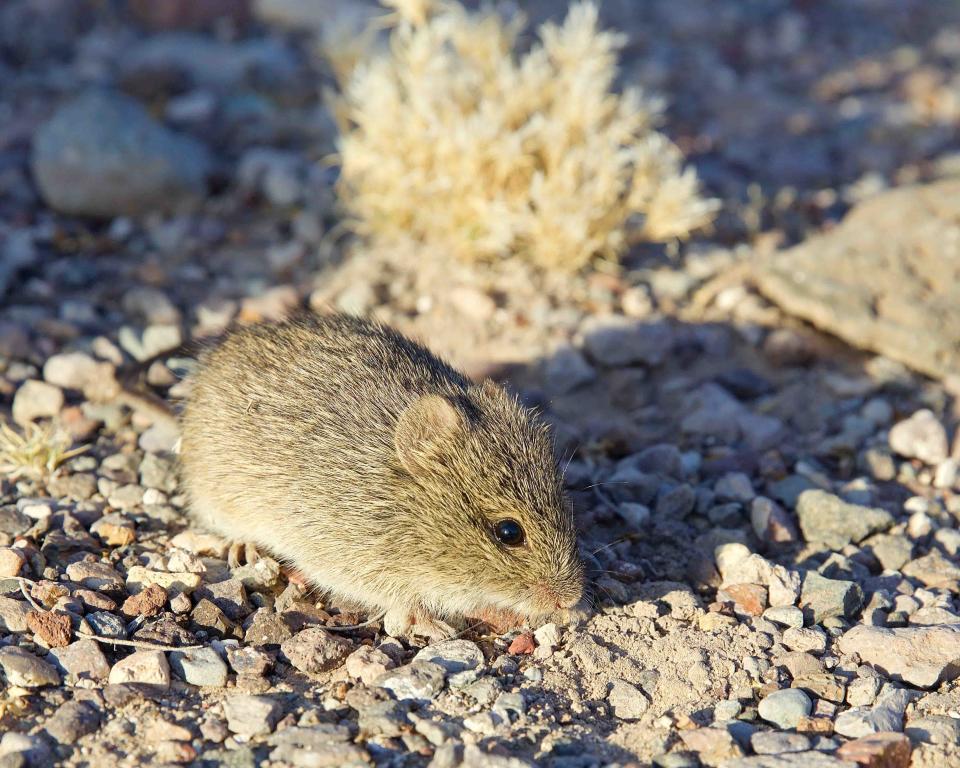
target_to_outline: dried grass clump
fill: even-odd
[[[22,478],[34,480],[47,480],[62,463],[86,451],[88,446],[72,448],[72,438],[50,425],[27,424],[20,433],[4,422],[0,420],[0,474],[13,482]]]
[[[388,0],[393,12],[389,52],[358,66],[346,82],[338,111],[343,120],[340,192],[352,230],[378,245],[431,245],[469,260],[491,261],[518,253],[547,268],[578,269],[595,258],[617,259],[634,241],[680,239],[711,219],[718,203],[700,198],[695,172],[684,167],[680,150],[656,129],[659,105],[632,88],[617,96],[612,90],[621,35],[599,29],[597,8],[591,1],[573,4],[563,25],[548,23],[539,29],[539,41],[524,56],[515,53],[522,22],[508,22],[492,12],[471,14],[458,4],[423,0]]]

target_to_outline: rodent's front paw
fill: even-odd
[[[384,616],[383,622],[384,630],[388,635],[395,637],[411,638],[415,636],[434,641],[449,639],[456,637],[458,631],[440,619],[406,609],[395,608],[388,611]]]

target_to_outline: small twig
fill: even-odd
[[[151,650],[171,651],[190,650],[199,649],[206,646],[200,645],[178,646],[171,646],[147,641],[135,640],[129,640],[107,637],[78,631],[76,634],[79,638],[86,639],[90,639],[98,642]]]
[[[365,622],[353,625],[331,626],[323,626],[324,629],[335,632],[340,631],[349,631],[367,627],[372,625],[384,618],[386,611],[384,611],[374,617],[369,619]]]
[[[35,585],[33,584],[37,583],[24,577],[15,577],[18,581],[21,592],[28,602],[37,612],[43,613],[47,611],[38,603],[32,597],[26,588],[26,584]]]

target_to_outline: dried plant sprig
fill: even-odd
[[[21,433],[4,421],[0,421],[0,473],[13,481],[23,478],[35,480],[46,480],[66,461],[86,451],[89,446],[72,447],[73,441],[69,435],[49,424],[27,423]]]
[[[402,19],[391,32],[389,52],[357,66],[345,87],[337,112],[347,120],[340,144],[342,171],[338,189],[352,230],[379,246],[427,245],[473,261],[489,261],[520,254],[547,268],[578,269],[596,258],[616,259],[635,241],[681,238],[710,221],[719,204],[700,197],[695,171],[683,167],[682,152],[656,128],[662,106],[635,89],[614,93],[617,54],[624,42],[622,35],[599,28],[597,7],[590,1],[573,4],[563,25],[548,23],[539,29],[539,41],[524,56],[515,54],[523,20],[506,21],[492,12],[470,13],[457,3],[389,0]]]

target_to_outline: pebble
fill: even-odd
[[[834,723],[834,732],[849,738],[858,738],[872,734],[886,732],[898,732],[902,730],[904,713],[909,703],[916,695],[915,691],[897,688],[886,684],[871,707],[854,707],[838,714]]]
[[[113,684],[130,682],[154,684],[166,688],[170,685],[170,669],[164,652],[155,650],[139,650],[115,663],[109,674],[109,682]]]
[[[69,564],[66,569],[66,575],[69,580],[82,585],[92,590],[100,590],[110,592],[115,592],[123,590],[125,582],[122,576],[108,563],[81,561]]]
[[[139,616],[151,617],[160,614],[167,602],[167,595],[165,590],[157,584],[151,584],[138,594],[128,597],[124,602],[121,608],[121,612],[125,617],[133,618]]]
[[[11,633],[27,632],[27,617],[31,610],[29,604],[23,601],[3,596],[0,596],[0,630]]]
[[[775,606],[766,609],[762,614],[763,618],[782,626],[793,628],[801,628],[804,622],[802,610],[793,606]]]
[[[800,600],[800,608],[812,615],[812,623],[818,624],[829,618],[836,617],[849,617],[855,615],[863,605],[863,591],[856,582],[825,578],[816,572],[810,571],[805,575]]]
[[[473,681],[478,678],[485,664],[483,654],[476,644],[467,640],[455,639],[432,644],[425,647],[416,654],[413,660],[431,662],[440,666],[446,671],[448,684],[452,686],[462,686]]]
[[[812,709],[812,703],[808,695],[799,689],[792,688],[775,691],[761,700],[758,706],[758,713],[761,718],[781,728],[788,729],[796,728],[800,718],[809,715]]]
[[[857,707],[863,707],[872,705],[876,698],[882,686],[882,678],[875,676],[869,676],[865,677],[859,677],[851,681],[848,685],[846,695],[846,701],[850,706]]]
[[[43,377],[46,382],[61,388],[85,392],[94,385],[101,386],[104,381],[108,381],[113,378],[114,370],[112,364],[99,362],[89,355],[82,352],[68,352],[50,356],[43,365]]]
[[[750,518],[752,527],[757,537],[762,541],[776,544],[791,543],[798,539],[796,528],[790,516],[781,506],[771,499],[761,496],[753,499],[750,505]]]
[[[512,655],[528,655],[534,652],[536,645],[533,633],[525,632],[518,635],[512,640],[507,652]]]
[[[78,640],[64,647],[51,649],[49,659],[67,678],[67,683],[74,684],[81,680],[87,680],[99,682],[106,681],[110,673],[110,665],[97,642],[92,640]]]
[[[319,627],[313,627],[304,630],[283,641],[280,646],[283,657],[297,669],[305,673],[317,674],[328,671],[340,665],[353,649],[352,643],[345,638],[333,634]]]
[[[889,430],[889,443],[891,450],[902,456],[918,459],[928,465],[935,466],[947,459],[949,452],[946,430],[930,409],[921,409],[912,414],[909,418],[899,422]]]
[[[934,549],[926,555],[915,559],[906,564],[902,568],[902,574],[921,583],[926,587],[946,589],[954,592],[958,592],[958,583],[960,583],[960,567],[942,554],[939,550]]]
[[[441,666],[432,662],[422,661],[415,661],[388,672],[378,680],[377,685],[392,692],[397,699],[403,701],[408,700],[426,702],[434,698],[443,688],[446,675],[445,669]]]
[[[234,733],[246,737],[260,736],[269,734],[273,731],[282,712],[280,705],[275,699],[267,696],[257,695],[242,694],[229,697],[223,703],[223,709],[229,730]]]
[[[369,646],[361,646],[347,657],[345,661],[345,668],[350,677],[357,679],[368,685],[373,685],[384,674],[395,666],[393,660],[384,652]]]
[[[757,731],[750,737],[750,744],[754,752],[759,755],[771,755],[787,753],[802,752],[810,749],[811,743],[807,736],[797,733],[786,733],[767,731]]]
[[[678,734],[685,747],[690,751],[696,753],[702,764],[711,765],[728,765],[733,763],[735,759],[743,755],[743,750],[730,731],[726,728],[698,728],[690,730],[680,730]]]
[[[63,105],[39,129],[34,137],[31,163],[34,179],[49,206],[65,213],[110,218],[119,215],[137,215],[153,211],[163,211],[204,194],[212,163],[208,151],[194,139],[172,132],[154,120],[138,102],[121,94],[108,91],[90,91]]]
[[[53,665],[18,647],[9,646],[0,649],[0,664],[9,684],[29,688],[41,687],[49,685],[59,685],[61,681],[59,673]]]
[[[46,648],[66,647],[70,642],[72,621],[69,615],[55,611],[45,612],[31,611],[27,618],[28,629],[34,634],[34,640],[40,640]]]
[[[783,632],[782,643],[793,651],[820,653],[826,652],[827,642],[827,635],[823,630],[816,627],[809,628],[795,627],[790,627]]]
[[[109,546],[121,547],[133,543],[136,539],[136,530],[133,521],[123,515],[112,513],[103,516],[90,527],[90,531]],[[135,507],[143,501],[143,489],[139,486],[129,485],[124,487],[131,490],[123,497],[118,499],[119,494],[110,496],[109,503],[122,509],[129,509]]]
[[[170,666],[175,674],[181,679],[190,684],[203,687],[224,687],[227,682],[227,666],[214,649],[206,647],[197,649],[170,652]]]
[[[659,365],[673,346],[673,333],[669,325],[663,322],[648,323],[635,321],[621,316],[603,317],[591,316],[586,319],[580,329],[584,339],[584,349],[592,359],[604,366],[619,367],[643,363],[649,366]]]
[[[842,654],[858,654],[862,661],[878,669],[891,679],[922,688],[932,688],[952,669],[960,646],[960,624],[922,627],[886,628],[861,625],[854,626],[840,637],[837,646]]]
[[[231,621],[239,621],[249,614],[253,608],[248,598],[246,589],[241,581],[235,578],[231,578],[211,584],[205,584],[196,591],[196,598],[209,600],[217,606]],[[200,579],[199,575],[191,574],[199,585]]]
[[[960,743],[960,719],[954,717],[939,715],[935,715],[911,719],[904,731],[905,735],[914,743],[933,744],[955,744]]]
[[[796,509],[801,530],[807,542],[814,544],[820,544],[832,549],[840,549],[848,544],[859,542],[871,534],[886,530],[894,523],[893,516],[885,510],[850,504],[836,496],[821,490],[808,490],[801,493],[798,499]]]
[[[178,572],[173,573],[151,570],[142,566],[133,566],[127,571],[126,586],[131,593],[136,594],[151,585],[156,585],[162,588],[167,592],[181,592],[189,595],[201,585],[201,577],[198,573]]]
[[[62,704],[46,723],[44,729],[48,735],[58,743],[70,745],[74,743],[80,738],[95,731],[100,726],[100,712],[89,702],[73,700]]]
[[[54,418],[64,406],[64,395],[60,388],[45,382],[31,379],[24,382],[17,390],[13,400],[12,409],[12,417],[14,422],[22,426],[41,418]]]
[[[853,740],[841,745],[836,753],[839,758],[870,768],[909,768],[911,760],[912,746],[909,738],[899,733],[879,733]]]
[[[650,706],[649,700],[636,686],[622,679],[618,679],[613,682],[607,696],[608,701],[615,716],[625,720],[639,720]]]
[[[0,577],[11,577],[19,574],[25,563],[25,558],[19,549],[7,547],[0,547]]]
[[[273,748],[269,755],[271,762],[279,764],[295,766],[309,766],[313,768],[333,768],[340,766],[351,768],[369,765],[370,756],[362,746],[351,743],[352,737],[350,729],[344,726],[321,724],[310,727],[292,727],[284,729],[270,737],[268,742]]]

